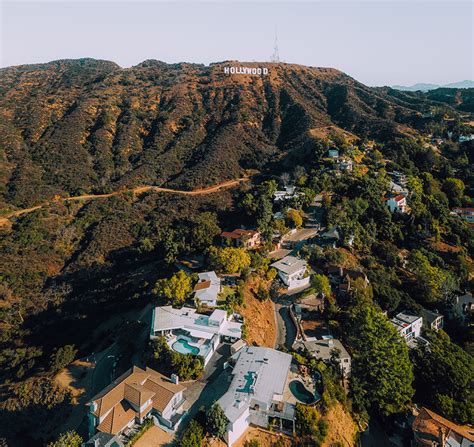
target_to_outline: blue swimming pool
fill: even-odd
[[[289,383],[289,388],[291,392],[297,399],[303,403],[308,404],[313,404],[316,400],[315,396],[305,387],[303,383],[298,380],[294,380]]]
[[[178,339],[178,340],[174,342],[172,346],[173,350],[182,354],[193,354],[197,355],[200,353],[200,349],[196,347],[189,344],[187,340],[183,339]]]

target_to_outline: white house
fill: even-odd
[[[307,267],[307,263],[303,260],[292,256],[286,256],[280,260],[270,265],[277,270],[279,276],[285,285],[290,289],[301,287],[305,285],[309,284],[309,276],[304,277]]]
[[[292,186],[288,185],[287,187],[286,185],[284,190],[281,190],[275,191],[274,196],[274,202],[276,202],[286,200],[290,200],[297,197],[303,193],[301,193],[296,191],[296,190],[295,186]]]
[[[406,213],[407,209],[406,197],[401,194],[397,194],[399,195],[389,197],[384,200],[386,200],[386,204],[392,213]]]
[[[436,331],[444,327],[444,319],[443,315],[436,311],[431,311],[423,308],[421,312],[423,320],[423,325],[427,328]]]
[[[346,378],[350,377],[351,371],[351,357],[343,345],[340,340],[326,337],[324,339],[310,340],[301,340],[294,343],[293,349],[298,350],[307,350],[311,355],[317,359],[320,359],[324,361],[329,361],[337,355],[338,357],[338,362],[342,376]]]
[[[251,424],[267,428],[270,417],[293,421],[294,417],[294,405],[283,400],[283,396],[287,387],[292,357],[288,354],[269,348],[252,346],[240,349],[231,359],[230,366],[234,365],[232,372],[233,377],[228,390],[218,401],[229,421],[225,438],[228,445],[232,446]]]
[[[95,431],[115,435],[121,434],[136,423],[141,423],[147,418],[153,417],[156,425],[162,425],[169,429],[174,430],[178,427],[184,413],[182,409],[184,403],[183,392],[186,388],[178,383],[178,379],[175,375],[170,379],[149,368],[144,369],[134,366],[90,400],[87,404],[90,408],[89,418],[91,434]]]
[[[242,338],[242,324],[234,321],[228,316],[226,311],[219,309],[214,310],[210,316],[197,313],[196,309],[185,307],[180,309],[176,309],[171,306],[165,306],[161,307],[156,307],[153,312],[150,338],[153,339],[162,336],[166,337],[167,343],[169,347],[179,353],[200,355],[204,360],[204,365],[206,365],[219,345],[222,340],[233,342]]]
[[[404,312],[400,312],[394,317],[390,321],[394,326],[398,332],[405,340],[410,347],[415,347],[418,341],[425,343],[429,343],[421,337],[421,331],[423,324],[423,318],[419,316],[409,314]]]
[[[194,286],[195,299],[197,299],[202,303],[213,307],[217,306],[217,300],[218,296],[221,291],[221,281],[214,271],[210,271],[197,274],[199,278],[198,283]]]

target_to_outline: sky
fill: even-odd
[[[280,61],[313,66],[338,68],[367,85],[410,85],[418,82],[442,84],[474,78],[474,1],[413,1],[389,0],[367,1],[354,0],[340,1],[281,1],[277,0],[241,1],[219,0],[204,2],[198,0],[176,1],[149,0],[145,1],[117,0],[94,1],[56,0],[46,2],[41,0],[0,0],[0,66],[47,62],[51,60],[90,57],[114,61],[123,67],[129,67],[148,59],[157,59],[170,63],[183,62],[208,63],[229,60],[252,61],[270,61],[277,33]]]

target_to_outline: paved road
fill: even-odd
[[[281,295],[275,299],[275,316],[277,327],[277,334],[275,342],[275,347],[282,346],[286,346],[287,348],[291,348],[296,336],[296,329],[289,313],[289,305],[293,302],[292,295],[287,293]]]

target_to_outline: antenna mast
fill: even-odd
[[[280,61],[279,51],[278,44],[278,40],[277,31],[275,28],[275,31],[274,50],[271,58],[271,62],[275,63],[279,63]]]

